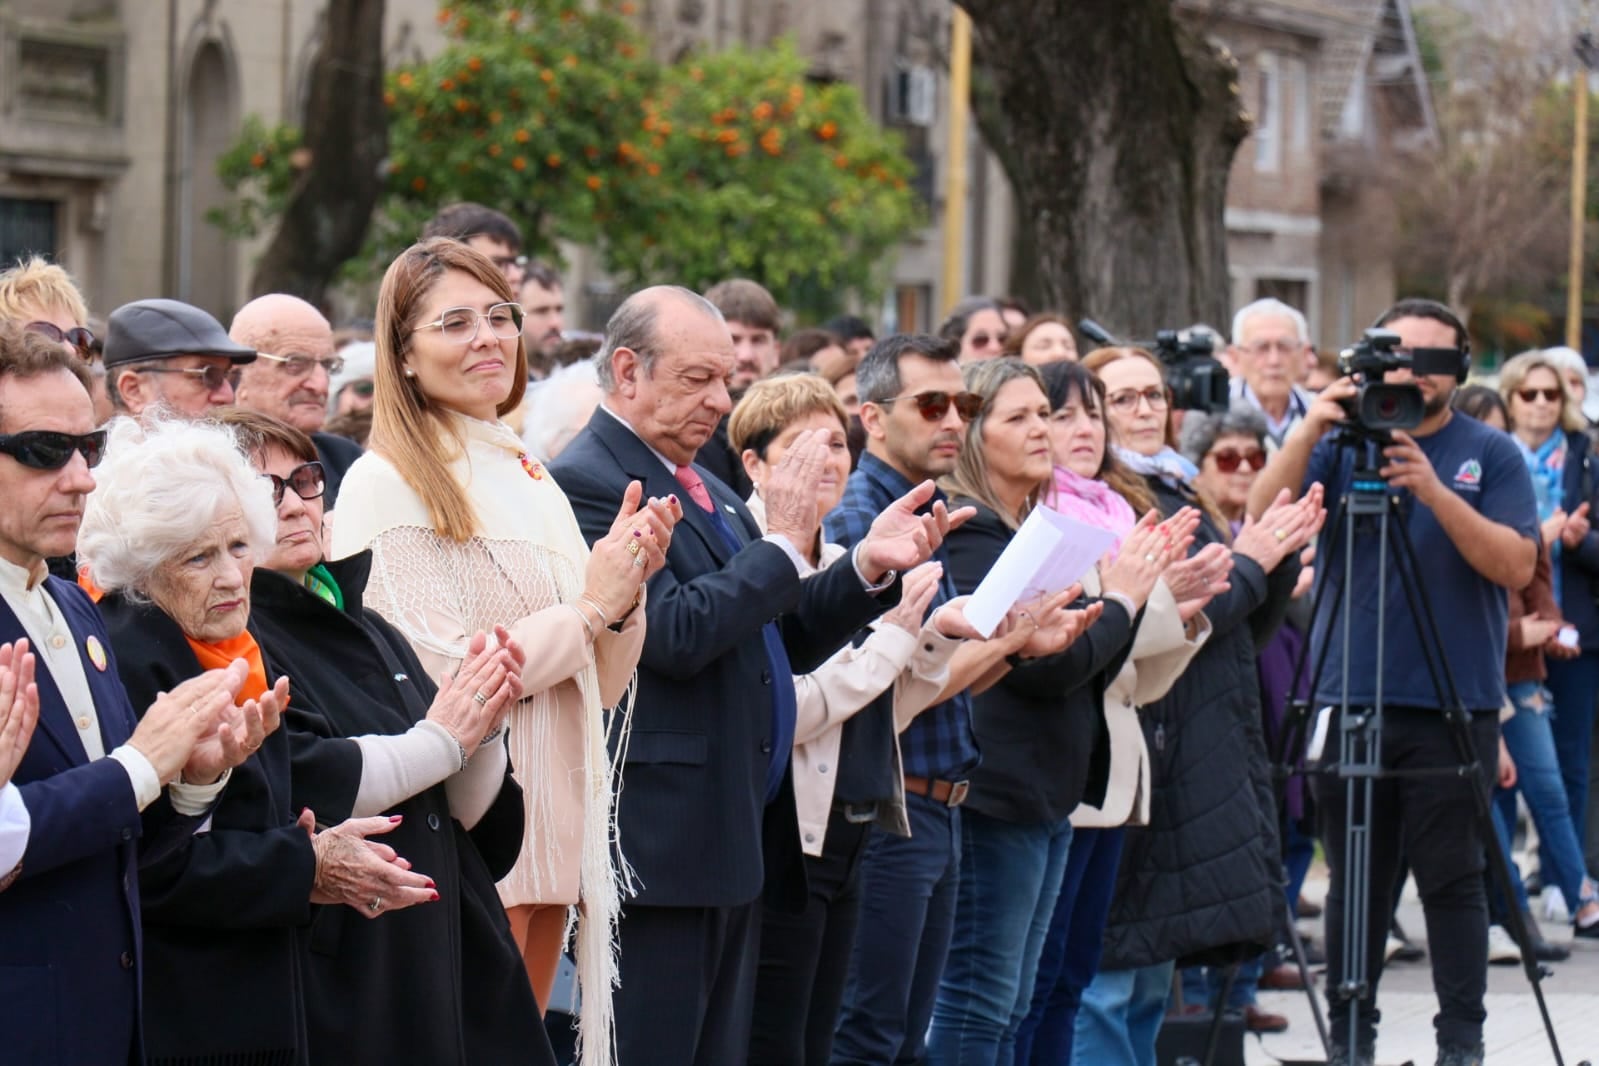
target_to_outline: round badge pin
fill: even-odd
[[[100,672],[106,672],[108,661],[104,648],[96,636],[91,635],[86,638],[85,646],[89,659]]]

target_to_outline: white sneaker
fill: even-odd
[[[1554,885],[1547,885],[1544,889],[1542,895],[1544,914],[1544,920],[1557,923],[1570,923],[1572,919],[1561,889]]]
[[[1390,933],[1386,936],[1384,951],[1384,963],[1392,961],[1393,957],[1400,949],[1404,947],[1404,941]]]
[[[1506,965],[1519,963],[1522,957],[1520,949],[1506,929],[1497,924],[1491,924],[1488,931],[1488,961],[1492,964]]]

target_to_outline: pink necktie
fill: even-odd
[[[701,477],[694,471],[690,465],[681,465],[676,467],[675,472],[676,477],[687,491],[694,502],[705,511],[714,513],[715,507],[711,497]]]

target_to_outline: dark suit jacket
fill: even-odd
[[[324,493],[323,497],[325,509],[330,511],[335,508],[338,494],[344,474],[364,452],[360,445],[346,438],[333,434],[318,432],[311,435],[324,471]]]
[[[36,732],[14,778],[30,814],[32,827],[19,878],[0,899],[0,1061],[24,1063],[122,1063],[143,1061],[139,1028],[142,946],[137,865],[141,854],[152,859],[187,839],[199,821],[177,815],[163,796],[141,817],[127,773],[118,762],[105,758],[90,763],[54,679],[41,661],[37,674],[41,712]],[[46,586],[72,630],[95,705],[104,747],[108,752],[127,741],[136,726],[136,715],[120,682],[106,631],[89,597],[75,586],[51,576]],[[28,635],[8,605],[0,599],[0,643],[13,642]],[[92,635],[106,651],[105,669],[97,667],[87,655],[86,642]]]
[[[590,544],[608,532],[629,480],[642,480],[645,497],[678,494],[686,516],[672,539],[666,567],[651,579],[632,733],[626,748],[618,815],[622,850],[642,882],[639,904],[664,906],[736,906],[757,899],[769,874],[777,903],[793,904],[805,885],[791,781],[769,808],[765,803],[765,776],[772,745],[770,684],[792,684],[791,677],[773,678],[760,634],[762,625],[777,619],[794,674],[809,672],[850,639],[855,631],[897,601],[899,584],[873,597],[846,561],[802,582],[784,550],[765,541],[742,502],[714,476],[698,471],[744,546],[735,555],[670,471],[630,429],[604,410],[596,410],[589,424],[551,466]]]

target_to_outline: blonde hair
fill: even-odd
[[[0,318],[23,323],[31,309],[65,311],[80,327],[88,322],[88,310],[79,289],[68,272],[61,267],[36,256],[19,262],[0,273]]]
[[[794,374],[775,378],[763,379],[751,385],[731,415],[728,428],[729,441],[736,454],[750,448],[763,458],[768,445],[789,426],[805,416],[819,412],[835,416],[843,429],[847,430],[848,416],[833,387],[822,378],[813,374]]]
[[[1501,368],[1499,383],[1500,393],[1506,404],[1507,414],[1514,411],[1513,397],[1534,369],[1547,369],[1553,374],[1560,392],[1561,406],[1560,428],[1567,431],[1580,431],[1586,427],[1587,422],[1574,395],[1568,386],[1560,365],[1541,351],[1533,350],[1518,355],[1508,360]],[[1510,428],[1514,429],[1514,416],[1509,414]]]
[[[965,439],[954,471],[940,480],[940,486],[951,499],[972,499],[993,510],[1010,529],[1015,530],[1040,502],[1053,482],[1053,469],[1030,490],[1019,515],[1010,513],[992,488],[983,440],[983,430],[995,399],[1004,386],[1015,380],[1032,380],[1047,403],[1047,390],[1038,371],[1013,355],[968,364],[962,371],[966,389],[982,396],[983,404],[978,416],[968,424]]]
[[[404,356],[409,352],[419,309],[434,285],[450,271],[461,271],[492,290],[503,302],[516,302],[503,273],[486,257],[453,238],[435,237],[413,244],[393,261],[384,275],[377,303],[374,331],[376,354],[371,450],[384,456],[425,504],[436,534],[461,544],[477,532],[478,518],[465,489],[453,476],[448,466],[464,445],[446,409],[425,394],[417,379],[404,376]],[[518,337],[511,392],[496,408],[501,417],[520,405],[527,386],[527,356],[524,341]]]

